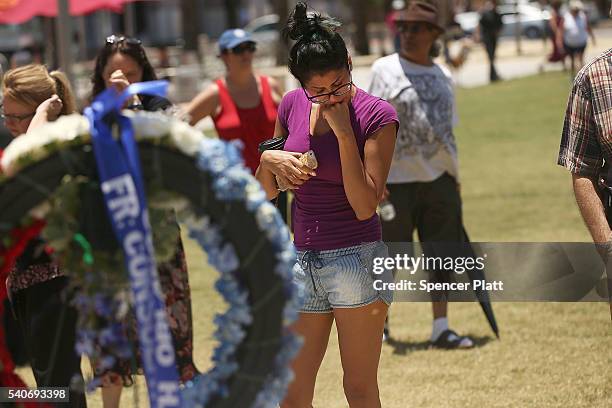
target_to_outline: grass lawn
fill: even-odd
[[[495,339],[477,305],[469,303],[451,304],[449,316],[452,326],[462,333],[472,335],[478,347],[467,351],[444,351],[428,350],[426,341],[430,335],[431,313],[428,303],[395,303],[393,307],[391,326],[395,342],[383,346],[379,376],[382,407],[612,407],[612,375],[610,371],[612,342],[608,305],[579,303],[496,303],[494,307],[501,333],[501,341]],[[573,201],[569,173],[556,164],[562,121],[569,88],[567,76],[555,73],[497,84],[480,88],[458,90],[457,98],[460,121],[457,130],[465,223],[473,241],[588,241],[589,237]],[[223,304],[212,288],[216,273],[208,267],[193,242],[187,241],[194,314],[196,360],[200,370],[210,368],[209,359],[214,342],[211,337],[213,313],[223,309]],[[347,407],[342,388],[341,367],[336,336],[334,331],[318,377],[314,406],[325,408]],[[126,389],[121,406],[133,406],[133,389]],[[140,406],[147,406],[143,380],[139,381]],[[89,398],[91,407],[101,406],[99,392]]]
[[[565,108],[568,99],[569,87],[566,74],[556,73],[543,76],[536,76],[474,89],[460,89],[457,96],[459,123],[456,134],[458,141],[465,221],[474,241],[583,241],[589,239],[587,230],[582,227],[582,222],[571,192],[571,175],[565,170],[556,164]]]

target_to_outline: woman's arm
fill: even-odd
[[[564,33],[564,19],[561,19],[561,20],[557,28],[556,35],[556,37],[557,47],[563,51],[564,49],[563,41]]]
[[[264,151],[260,158],[260,164],[257,169],[255,175],[256,178],[260,183],[264,189],[268,200],[272,200],[278,196],[279,192],[276,180],[274,173],[270,169],[268,157],[270,151]],[[278,117],[275,124],[274,137],[286,137],[287,132],[280,123]]]
[[[214,82],[199,94],[187,105],[186,112],[189,116],[189,123],[193,126],[202,119],[208,116],[214,116],[219,104],[219,92],[218,87]]]
[[[389,171],[395,145],[396,131],[396,123],[390,123],[384,126],[369,137],[365,144],[364,151],[364,158],[362,162],[350,121],[348,110],[348,102],[342,102],[325,108],[323,114],[338,139],[344,191],[350,204],[359,220],[366,220],[373,216],[384,193],[386,181]]]
[[[555,38],[556,38],[557,34],[558,26],[555,16],[556,15],[551,15],[551,17],[548,23],[550,31],[551,29],[552,37]]]
[[[55,121],[59,115],[62,109],[63,103],[59,96],[54,94],[53,96],[46,100],[41,103],[37,108],[35,114],[30,123],[28,127],[27,132],[28,132],[41,126],[48,122]]]
[[[594,45],[596,44],[596,40],[594,34],[594,33],[588,21],[588,17],[587,19],[585,15],[586,27],[587,31],[591,38],[593,46]]]
[[[268,151],[263,152],[260,160],[260,164],[257,169],[255,175],[256,179],[260,182],[266,194],[268,200],[272,200],[278,196],[279,192],[276,180],[274,174],[270,170],[264,163],[265,157]]]
[[[280,85],[278,81],[271,77],[268,77],[268,80],[273,100],[276,105],[279,105],[282,99],[283,93],[283,89]]]
[[[265,190],[269,200],[275,198],[279,192],[276,177],[281,178],[290,189],[296,189],[311,177],[316,175],[314,171],[309,169],[300,162],[299,157],[301,153],[278,150],[268,150],[262,153],[259,166],[257,170],[255,176]],[[277,119],[275,127],[274,137],[283,137],[287,136],[287,132]]]

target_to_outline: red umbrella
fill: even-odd
[[[20,24],[25,22],[36,16],[56,17],[58,14],[58,0],[0,0],[0,23],[5,24]],[[69,0],[69,13],[73,16],[78,16],[91,13],[98,10],[108,10],[116,12],[120,12],[125,3],[133,2],[137,0]]]

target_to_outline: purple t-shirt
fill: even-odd
[[[299,250],[325,250],[349,247],[381,239],[381,223],[376,213],[369,220],[359,221],[346,196],[343,184],[338,141],[333,131],[317,136],[311,136],[309,122],[311,106],[303,90],[300,88],[285,95],[278,109],[279,122],[289,134],[283,150],[302,153],[312,149],[318,161],[317,175],[311,178],[298,189],[294,191],[294,198],[292,206],[292,226],[295,246]],[[364,146],[367,138],[389,123],[396,123],[396,129],[399,124],[397,113],[389,103],[377,97],[372,96],[358,88],[349,106],[350,118],[362,161],[364,156]]]

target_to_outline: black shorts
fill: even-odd
[[[465,241],[462,219],[462,204],[456,180],[448,172],[431,182],[420,182],[396,184],[387,184],[390,193],[389,200],[396,209],[396,217],[390,221],[382,221],[382,234],[384,242],[413,242],[413,236],[415,229],[421,243],[424,255],[428,257],[436,256],[460,256],[454,253],[458,247],[447,243],[456,243]],[[429,271],[430,281],[441,282],[449,282],[453,277],[447,271]],[[390,252],[389,256],[395,256]]]
[[[586,42],[584,45],[578,46],[571,46],[565,43],[564,44],[564,49],[566,54],[572,56],[578,54],[583,54],[586,48]]]

